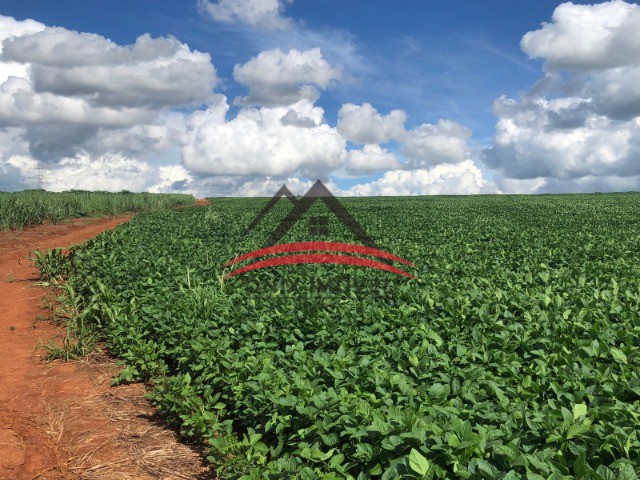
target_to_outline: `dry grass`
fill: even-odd
[[[56,445],[59,445],[65,432],[66,428],[72,420],[69,415],[70,406],[64,402],[45,402],[43,404],[45,413],[43,418],[45,430],[47,434]]]
[[[45,403],[43,410],[42,426],[58,450],[60,460],[56,466],[47,470],[59,472],[65,478],[74,478],[90,480],[193,480],[216,479],[215,471],[204,459],[205,455],[202,447],[181,443],[175,433],[162,425],[157,419],[154,409],[144,397],[145,385],[135,384],[110,387],[110,382],[118,368],[114,361],[104,354],[93,354],[76,363],[81,370],[88,372],[93,384],[88,395],[62,401]],[[47,478],[44,471],[31,480]]]

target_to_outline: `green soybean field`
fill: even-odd
[[[77,322],[93,329],[125,366],[115,382],[146,381],[151,399],[165,421],[186,437],[205,445],[218,477],[224,479],[636,479],[640,464],[640,193],[579,195],[347,198],[339,200],[380,248],[413,262],[412,279],[368,268],[340,265],[287,265],[225,278],[227,261],[259,247],[292,207],[284,199],[248,234],[246,228],[268,199],[212,199],[211,206],[147,212],[75,249],[60,265],[80,312]],[[330,218],[327,239],[349,241],[351,233]],[[304,217],[282,241],[309,241]],[[320,214],[325,207],[317,202],[308,215]]]

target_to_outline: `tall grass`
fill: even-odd
[[[91,216],[112,215],[124,212],[150,210],[191,204],[194,200],[193,196],[182,194],[167,194],[133,193],[125,191],[119,193],[82,191],[76,190],[58,193],[41,190],[27,190],[13,193],[0,192],[0,230],[13,229],[22,229],[26,227],[40,224],[46,221],[56,223],[64,219]]]

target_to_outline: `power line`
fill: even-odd
[[[33,185],[35,182],[35,187],[38,189],[43,189],[44,183],[52,178],[47,174],[52,171],[40,165],[34,169],[28,169],[29,174],[23,177],[23,183],[27,184],[28,183]],[[31,172],[35,171],[35,173]]]

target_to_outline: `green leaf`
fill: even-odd
[[[430,397],[434,399],[440,399],[444,398],[448,396],[450,392],[450,386],[440,383],[435,383],[429,388],[428,392]]]
[[[429,338],[435,342],[438,347],[442,346],[444,342],[442,338],[435,331],[431,330],[427,330],[426,334],[428,338]]]
[[[618,478],[621,480],[635,480],[639,479],[632,465],[631,464],[627,464],[619,470],[618,474]]]
[[[616,362],[623,364],[627,364],[628,362],[627,357],[622,350],[619,349],[613,346],[610,350],[612,356]]]
[[[430,466],[430,462],[420,453],[416,450],[412,448],[409,457],[409,465],[413,471],[420,475],[425,475],[429,472]]]
[[[585,423],[579,424],[575,424],[570,427],[567,432],[567,439],[570,439],[574,438],[579,437],[591,430],[591,423],[588,419]]]
[[[573,407],[573,416],[574,420],[578,419],[581,416],[586,416],[587,410],[587,405],[583,403],[579,404],[575,404]]]
[[[456,434],[450,431],[447,442],[449,446],[455,448],[459,446],[461,442],[460,441]]]

